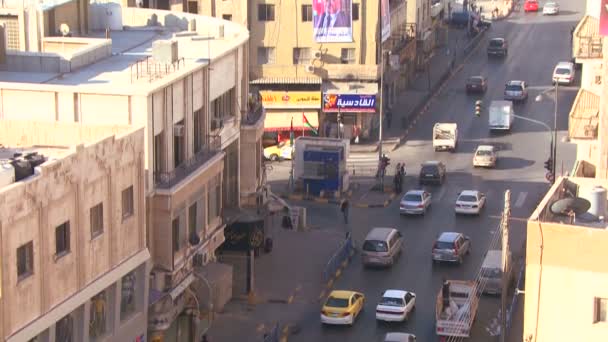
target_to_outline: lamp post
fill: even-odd
[[[557,160],[556,162],[557,150],[557,123],[558,101],[558,91],[559,83],[554,81],[554,87],[546,90],[537,95],[535,99],[536,102],[540,102],[544,100],[544,95],[554,90],[555,97],[554,104],[554,119],[552,133],[552,145],[551,152],[552,168],[551,172],[552,176],[552,184],[555,180]]]

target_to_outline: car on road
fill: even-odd
[[[495,167],[497,162],[497,153],[495,147],[491,145],[479,145],[476,150],[474,154],[473,161],[473,167]]]
[[[430,184],[437,184],[441,185],[445,181],[446,175],[446,167],[444,163],[440,161],[427,161],[423,163],[422,162],[419,177],[419,185]]]
[[[401,233],[397,229],[393,228],[375,227],[368,233],[362,246],[362,262],[364,266],[392,266],[397,258],[402,252],[403,238]]]
[[[460,264],[463,262],[465,255],[470,254],[471,244],[470,238],[461,233],[455,232],[443,232],[433,244],[432,253],[432,258],[433,262],[456,262]]]
[[[508,45],[507,41],[503,38],[492,38],[489,42],[487,48],[487,53],[488,57],[495,56],[507,56],[508,52]]]
[[[504,100],[508,100],[516,102],[527,101],[528,95],[527,85],[525,81],[517,80],[510,80],[505,86],[504,96]]]
[[[291,159],[294,148],[292,146],[290,141],[282,141],[277,145],[271,146],[264,149],[263,153],[265,158],[272,161],[277,161],[285,159]]]
[[[487,79],[483,76],[472,76],[467,79],[466,84],[466,92],[467,94],[478,93],[485,93],[487,89]]]
[[[543,7],[543,12],[542,10],[543,15],[555,15],[559,14],[559,5],[555,2],[549,1],[551,2],[546,2]]]
[[[340,325],[350,325],[352,326],[356,319],[363,309],[365,297],[362,293],[354,291],[333,290],[329,295],[322,308],[320,317],[323,324]]]
[[[479,191],[475,190],[465,190],[460,192],[457,198],[455,205],[455,214],[464,214],[479,215],[481,211],[485,206],[486,198],[485,194]]]
[[[524,3],[524,12],[537,12],[539,8],[539,5],[537,0],[526,0]]]
[[[410,314],[415,308],[416,295],[415,293],[403,290],[394,290],[390,289],[385,291],[376,307],[376,319],[380,321],[395,322],[402,322],[408,320]]]
[[[383,342],[416,342],[416,336],[412,334],[399,332],[390,332],[385,335]]]
[[[425,215],[430,206],[432,196],[429,192],[422,190],[410,190],[403,196],[400,202],[400,214],[416,214]]]
[[[575,70],[573,62],[559,62],[554,69],[552,79],[554,83],[563,83],[568,85],[572,84],[575,78]]]

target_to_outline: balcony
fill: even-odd
[[[599,113],[600,97],[585,89],[580,89],[575,99],[569,115],[569,123],[568,127],[569,137],[572,139],[580,139],[593,140],[598,138]]]
[[[573,32],[572,42],[573,56],[577,59],[603,59],[603,40],[599,33],[599,21],[596,17],[587,16],[583,17]]]
[[[247,111],[245,116],[242,118],[241,123],[242,128],[248,128],[257,126],[259,123],[264,121],[264,109],[262,105],[261,97],[259,93],[255,94],[251,94],[249,98]]]
[[[176,185],[188,176],[195,170],[202,166],[213,157],[221,152],[221,136],[208,136],[207,143],[202,147],[200,151],[196,153],[189,159],[185,161],[179,166],[168,172],[155,172],[154,178],[156,187],[160,189],[170,189]]]

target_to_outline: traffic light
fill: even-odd
[[[477,100],[475,103],[475,115],[479,117],[480,115],[481,117],[481,110],[482,102],[481,100]]]
[[[553,164],[553,162],[551,158],[550,158],[546,160],[544,164],[546,170],[550,172],[552,172]]]

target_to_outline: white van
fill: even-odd
[[[492,101],[489,108],[489,127],[491,131],[499,130],[508,131],[510,130],[514,119],[514,112],[513,105],[512,101],[506,101]]]
[[[489,250],[487,253],[482,264],[480,279],[480,284],[482,287],[483,293],[490,294],[501,294],[502,290],[502,250]],[[508,257],[507,282],[508,286],[511,282],[513,276],[512,272],[511,257],[510,251]]]
[[[575,76],[575,71],[574,64],[570,62],[559,62],[554,69],[552,79],[554,83],[561,83],[570,85],[574,82]]]

